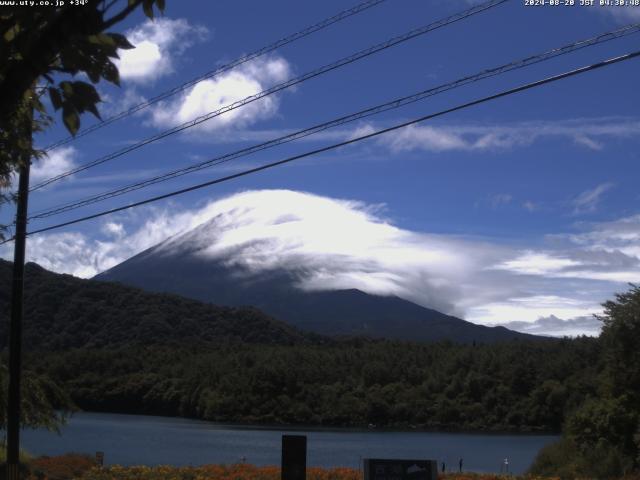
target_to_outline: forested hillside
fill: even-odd
[[[63,350],[73,348],[98,348],[131,345],[186,344],[193,345],[212,343],[250,343],[287,344],[322,340],[321,336],[304,333],[253,308],[220,307],[169,294],[149,293],[137,288],[127,287],[112,283],[84,280],[68,275],[55,274],[31,263],[26,265],[24,338],[26,348],[44,350]],[[7,335],[12,263],[0,259],[0,344],[4,345]]]
[[[47,373],[68,389],[79,406],[89,410],[188,416],[226,422],[281,423],[352,426],[405,427],[448,429],[531,431],[559,431],[566,413],[576,407],[586,395],[592,393],[598,350],[597,341],[587,338],[569,341],[525,343],[521,342],[488,346],[464,346],[445,343],[426,345],[377,341],[352,341],[323,345],[270,346],[262,345],[220,346],[200,349],[151,347],[111,350],[80,350],[34,355],[29,361],[38,370]]]

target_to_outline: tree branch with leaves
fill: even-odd
[[[82,6],[34,8],[15,6],[0,7],[0,186],[9,184],[11,175],[20,163],[21,158],[30,158],[39,154],[25,141],[22,124],[30,109],[35,111],[35,131],[47,128],[52,119],[41,101],[43,94],[48,94],[55,111],[61,111],[63,124],[72,135],[80,129],[80,116],[87,111],[100,119],[98,105],[101,99],[94,85],[103,80],[119,86],[119,73],[114,61],[118,56],[118,50],[134,48],[123,34],[106,31],[140,7],[149,18],[154,18],[154,7],[163,13],[165,5],[164,0],[124,0],[107,2],[89,2]],[[88,82],[79,76],[86,75]]]

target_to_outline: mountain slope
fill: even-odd
[[[301,329],[325,335],[360,335],[372,337],[416,341],[433,341],[448,340],[465,343],[478,342],[488,343],[516,339],[539,338],[498,327],[487,327],[474,324],[413,303],[397,297],[371,295],[355,289],[310,292],[295,288],[296,281],[305,274],[294,270],[274,269],[257,273],[239,265],[199,255],[202,242],[193,241],[194,234],[189,232],[182,238],[174,239],[169,246],[160,244],[94,277],[100,280],[115,281],[157,292],[170,292],[219,305],[252,306]]]
[[[78,278],[50,272],[30,262],[25,270],[25,312],[24,335],[26,348],[45,350],[65,350],[71,348],[98,348],[137,345],[235,343],[288,344],[312,342],[319,340],[272,318],[253,308],[220,307],[169,294],[149,293],[133,287]],[[0,259],[0,342],[6,343],[10,302],[12,263]]]

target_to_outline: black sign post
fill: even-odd
[[[364,467],[364,480],[437,480],[437,460],[417,460],[383,459],[363,459]]]
[[[306,464],[307,442],[306,436],[300,435],[282,435],[282,442],[281,480],[305,480],[306,476]]]

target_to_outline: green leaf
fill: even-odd
[[[27,150],[29,149],[31,145],[31,141],[29,139],[23,138],[18,138],[16,142],[18,147],[23,150]]]
[[[102,77],[106,80],[120,87],[120,81],[119,72],[116,66],[110,61],[103,63],[102,73]]]
[[[52,88],[48,88],[49,95],[51,102],[53,106],[56,111],[60,109],[62,106],[62,98],[57,88],[50,87]]]
[[[143,0],[143,9],[144,13],[148,18],[152,19],[154,18],[153,5],[153,0]]]
[[[64,97],[68,99],[72,97],[73,95],[73,86],[71,82],[67,81],[59,82],[59,86],[61,90]]]
[[[124,35],[117,33],[109,33],[105,34],[111,37],[118,49],[131,49],[135,48]]]
[[[78,112],[67,104],[63,108],[63,121],[67,129],[72,135],[76,134],[80,126],[80,120]]]
[[[44,115],[46,114],[46,109],[43,104],[40,100],[36,95],[33,99],[33,105],[35,110]]]
[[[8,43],[14,40],[17,35],[20,31],[20,25],[16,24],[4,33],[4,40]]]
[[[99,33],[94,35],[91,35],[86,39],[91,43],[103,46],[112,47],[117,47],[116,43],[112,37],[108,34],[104,33]]]
[[[93,63],[89,65],[84,69],[86,74],[93,83],[98,83],[100,79],[101,70],[99,68],[97,64]]]
[[[75,94],[87,99],[94,103],[100,101],[100,98],[94,86],[88,83],[80,81],[73,81],[73,87]]]
[[[81,113],[88,111],[92,113],[99,118],[100,118],[99,114],[96,108],[96,104],[100,102],[101,100],[99,95],[93,86],[85,82],[77,81],[73,83],[73,87],[74,95],[68,99],[76,112]]]
[[[95,103],[92,104],[88,105],[87,106],[87,110],[92,113],[95,117],[101,120],[102,119],[98,110]]]
[[[83,60],[82,55],[82,47],[78,48],[76,44],[75,46],[64,47],[60,52],[60,56],[59,56],[61,67],[66,70],[74,70],[78,69],[78,65],[82,63]]]

